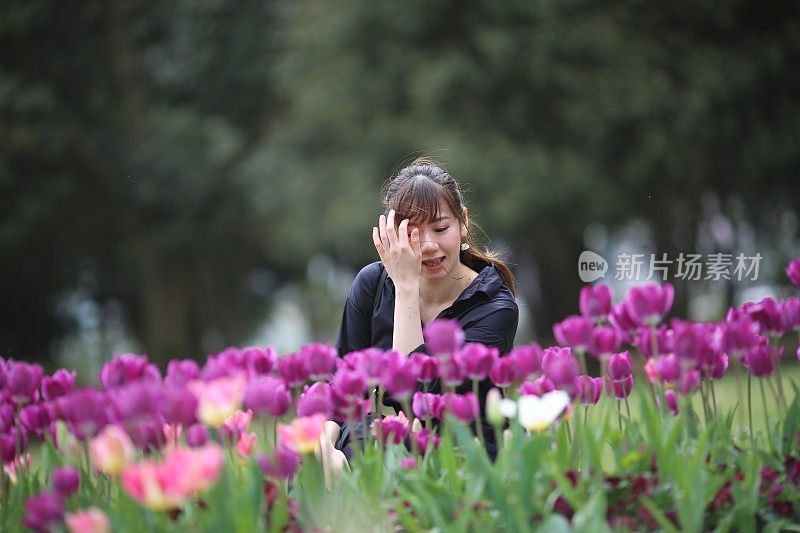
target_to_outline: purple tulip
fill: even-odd
[[[442,383],[446,386],[455,387],[463,383],[465,375],[464,370],[457,360],[451,358],[449,359],[441,359],[439,363],[439,372]]]
[[[11,427],[6,433],[0,434],[0,458],[2,458],[3,464],[12,462],[15,459],[17,451],[17,446],[19,443],[19,451],[23,452],[27,449],[28,443],[27,431],[17,432],[16,428]]]
[[[381,383],[388,393],[394,398],[401,401],[410,398],[416,389],[418,374],[418,367],[414,362],[404,355],[399,352],[387,352],[385,359],[386,363],[381,378]]]
[[[68,371],[65,369],[59,369],[54,373],[52,377],[46,376],[43,378],[41,383],[42,397],[46,400],[52,400],[70,393],[74,387],[74,383],[77,373],[74,371]]]
[[[186,431],[186,437],[187,443],[190,447],[195,448],[204,446],[209,441],[209,432],[207,427],[203,424],[198,423],[190,426]]]
[[[691,369],[684,373],[680,381],[679,388],[681,394],[688,395],[700,388],[701,378],[699,371],[695,369]]]
[[[629,313],[624,301],[619,304],[612,306],[612,310],[608,317],[611,324],[623,334],[623,342],[632,343],[635,332],[639,327]]]
[[[614,354],[610,358],[608,366],[608,373],[612,380],[619,381],[627,378],[632,372],[632,361],[629,352],[625,351],[620,353]]]
[[[291,354],[278,358],[277,363],[278,373],[289,388],[302,386],[308,378],[308,375],[304,361],[300,354]]]
[[[430,354],[437,357],[450,357],[460,348],[464,342],[464,333],[457,320],[437,319],[424,327],[423,332],[424,339]]]
[[[20,409],[19,418],[24,428],[29,431],[41,435],[43,431],[49,426],[52,421],[51,411],[46,404],[30,404]]]
[[[603,388],[604,377],[595,377],[591,379],[593,379],[595,386],[595,393],[592,399],[592,404],[597,404],[600,398]]]
[[[340,420],[359,420],[363,418],[369,410],[371,406],[370,400],[361,396],[347,396],[340,394],[335,385],[331,390],[331,396],[334,413],[334,418]]]
[[[594,286],[585,286],[581,288],[579,298],[579,308],[582,316],[593,319],[601,319],[606,317],[611,311],[612,292],[609,286],[604,284],[599,284]]]
[[[287,446],[281,444],[274,450],[272,455],[261,454],[258,459],[259,465],[264,475],[279,480],[284,480],[292,478],[298,469],[301,462],[301,456]]]
[[[537,342],[532,342],[526,345],[515,347],[506,357],[514,361],[519,375],[519,378],[523,380],[535,375],[541,371],[542,348]]]
[[[272,347],[261,348],[257,347],[247,347],[242,352],[243,362],[247,370],[247,374],[251,378],[258,376],[268,375],[274,367],[277,359],[275,351]]]
[[[781,319],[781,329],[786,332],[800,329],[800,298],[794,297],[790,297],[779,304],[779,307]]]
[[[518,360],[511,355],[500,357],[494,362],[490,375],[492,382],[499,387],[507,387],[520,378],[518,367]]]
[[[722,378],[725,374],[728,368],[729,364],[729,359],[727,354],[723,353],[719,353],[715,359],[709,371],[709,377],[713,380],[717,380]]]
[[[331,383],[333,390],[339,395],[346,398],[355,397],[363,397],[367,390],[368,385],[366,376],[362,371],[354,370],[340,369],[334,377]]]
[[[58,468],[54,468],[52,472],[52,483],[56,493],[64,497],[70,496],[78,490],[80,483],[80,476],[76,467],[72,466],[66,466]]]
[[[465,375],[472,380],[479,381],[486,379],[493,365],[499,354],[498,349],[494,347],[489,347],[479,343],[467,343],[454,354],[454,358],[462,369],[463,368]]]
[[[130,437],[134,445],[139,449],[145,452],[157,450],[162,447],[165,441],[165,437],[163,431],[163,421],[151,417],[127,421],[122,425]]]
[[[443,397],[443,401],[446,411],[462,421],[467,422],[473,421],[479,414],[479,406],[477,398],[471,391],[462,395],[451,393],[446,393]]]
[[[229,347],[214,355],[209,356],[200,373],[200,378],[204,381],[210,381],[221,377],[234,376],[248,371],[243,351],[236,347]]]
[[[59,417],[67,423],[71,433],[80,440],[91,438],[107,425],[110,421],[111,401],[107,393],[91,389],[81,389],[56,400],[56,410]]]
[[[579,372],[579,366],[577,360],[573,357],[569,348],[550,347],[544,350],[542,361],[542,367],[547,378],[549,378],[558,389],[570,390]]]
[[[643,356],[647,359],[672,352],[673,348],[673,331],[662,325],[656,329],[655,334],[650,327],[642,327],[637,329],[635,338],[633,343],[638,347]],[[655,343],[652,339],[655,335]]]
[[[379,385],[385,362],[384,359],[384,351],[376,348],[369,348],[364,350],[350,353],[345,356],[345,367],[350,369],[359,371],[366,377],[368,385],[372,387]]]
[[[313,380],[320,380],[327,379],[335,370],[336,366],[337,352],[334,347],[321,343],[312,343],[302,347],[298,355],[303,363],[306,375]]]
[[[755,347],[749,350],[742,361],[751,374],[757,377],[766,377],[772,375],[775,370],[775,364],[778,354],[769,345],[768,339],[762,338],[760,343]]]
[[[164,382],[168,385],[177,386],[184,385],[199,378],[200,372],[199,366],[196,361],[189,359],[180,360],[174,359],[168,363],[166,376]]]
[[[0,402],[0,434],[6,433],[10,428],[14,427],[15,419],[15,408],[13,404]]]
[[[12,398],[18,405],[37,400],[37,391],[43,376],[43,370],[41,365],[23,362],[11,361],[6,376],[6,387]]]
[[[676,395],[674,391],[668,388],[664,393],[665,402],[668,408],[672,413],[672,414],[677,416],[679,412],[679,408]]]
[[[556,389],[555,384],[545,376],[541,376],[533,381],[527,381],[521,384],[519,391],[521,395],[531,395],[539,397],[543,396],[543,395]]]
[[[617,400],[621,400],[627,398],[630,394],[632,390],[633,386],[633,375],[628,375],[625,379],[617,381],[611,380],[610,381],[614,396]]]
[[[717,331],[717,343],[720,350],[725,352],[735,359],[741,360],[748,350],[758,345],[761,338],[758,333],[759,327],[757,323],[747,314],[738,312],[734,309],[730,309],[725,321],[719,324]]]
[[[597,383],[593,377],[586,375],[580,375],[575,380],[575,386],[576,396],[581,403],[585,405],[591,405],[596,404],[599,399],[599,394],[597,388]]]
[[[434,448],[438,448],[441,438],[438,434],[434,433],[427,429],[423,429],[413,433],[412,437],[420,454],[424,455],[431,441],[433,442]]]
[[[34,496],[29,497],[25,503],[26,514],[22,522],[25,526],[30,528],[38,532],[48,532],[62,524],[64,517],[64,510],[63,501],[60,495],[50,492],[42,492]]]
[[[423,383],[429,383],[436,379],[439,375],[439,371],[438,360],[435,358],[423,353],[411,353],[410,359],[417,368],[418,380]]]
[[[649,283],[642,286],[631,289],[624,302],[629,316],[638,326],[652,326],[657,325],[670,310],[674,299],[674,287],[668,283],[661,285],[654,283]]]
[[[154,414],[159,412],[162,393],[161,385],[153,381],[135,381],[127,385],[114,388],[107,393],[110,397],[118,415],[117,421],[122,422],[138,418],[149,418]]]
[[[762,335],[766,335],[779,336],[784,334],[783,324],[780,305],[773,298],[766,298],[757,303],[752,303],[748,302],[741,306],[741,310],[750,316],[759,326],[759,330]]]
[[[592,330],[589,342],[588,350],[590,354],[598,358],[603,359],[613,353],[617,352],[622,345],[623,335],[618,329],[606,326],[597,326]]]
[[[785,270],[787,277],[794,286],[800,288],[800,259],[793,259],[787,266]]]
[[[412,413],[418,418],[423,419],[429,417],[440,419],[442,408],[442,397],[436,394],[419,392],[417,392],[413,395],[412,402]]]
[[[657,359],[656,367],[659,378],[663,381],[669,383],[675,383],[680,379],[682,372],[682,366],[680,360],[673,354],[668,354]]]
[[[401,411],[399,415],[395,416],[387,416],[381,419],[379,433],[381,440],[384,445],[389,441],[391,436],[391,442],[397,445],[404,441],[408,435],[410,427],[409,421]]]
[[[310,386],[306,385],[303,392],[300,396],[297,403],[297,416],[302,417],[309,416],[318,413],[325,414],[327,418],[333,418],[333,407],[331,397],[331,385],[325,382],[317,382]],[[246,401],[245,405],[249,407]]]
[[[674,353],[679,359],[692,362],[702,366],[710,366],[716,358],[717,352],[713,345],[713,337],[717,328],[712,324],[676,320],[672,324]]]
[[[287,413],[291,405],[291,395],[285,384],[282,380],[268,376],[260,376],[248,382],[245,392],[243,403],[245,409],[250,409],[257,415],[266,415],[274,417],[280,417]]]
[[[561,346],[570,347],[578,351],[587,351],[590,342],[593,325],[592,320],[579,315],[571,315],[561,322],[554,325],[553,330],[556,340]]]
[[[197,422],[196,415],[199,401],[196,396],[191,392],[187,386],[183,385],[170,386],[165,383],[157,397],[158,409],[167,424],[178,424],[182,426],[187,427]]]
[[[109,389],[122,386],[139,381],[160,381],[160,373],[157,367],[149,362],[147,356],[140,356],[132,354],[122,354],[116,356],[110,361],[104,364],[101,370],[99,378],[101,383],[105,389]]]

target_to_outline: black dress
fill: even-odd
[[[479,274],[454,302],[451,306],[443,310],[437,318],[457,319],[465,335],[465,342],[472,342],[497,347],[502,356],[512,349],[518,323],[518,307],[511,292],[503,284],[498,272],[492,264],[482,263]],[[375,347],[387,350],[392,347],[395,291],[392,279],[385,275],[385,268],[381,262],[375,262],[364,267],[357,275],[349,291],[344,309],[336,347],[340,356],[354,351]],[[344,427],[336,447],[349,452],[346,447],[351,437],[351,430],[357,434],[353,438],[361,438],[360,423],[354,428]],[[490,455],[494,456],[494,432],[484,421],[484,431]],[[482,410],[485,403],[485,397],[492,384],[486,379],[479,387],[479,401]],[[400,410],[399,403],[387,396],[383,403]],[[431,392],[440,392],[440,385],[437,379],[432,383]],[[471,390],[471,383],[465,383],[458,390],[463,393]],[[412,351],[428,353],[427,346],[423,344]]]

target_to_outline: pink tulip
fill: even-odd
[[[463,370],[465,375],[472,380],[480,381],[486,379],[499,355],[498,349],[494,347],[489,347],[479,343],[467,343],[455,353],[453,357]]]
[[[373,429],[373,433],[375,437],[380,439],[384,445],[389,441],[395,444],[399,444],[405,440],[409,432],[410,426],[410,422],[402,411],[396,416],[387,416],[380,420]]]
[[[430,354],[437,357],[450,357],[460,348],[464,341],[464,333],[457,320],[440,319],[436,319],[425,327],[423,330],[424,339]]]
[[[198,399],[198,405],[197,416],[200,421],[211,427],[217,427],[223,424],[228,417],[241,407],[245,392],[246,382],[242,373],[234,376],[220,377],[207,382],[197,381],[190,382],[188,386],[190,390]]]
[[[244,411],[238,410],[240,411],[236,411],[226,418],[219,430],[222,435],[226,437],[225,441],[229,444],[232,444],[236,442],[248,431],[253,418],[253,414],[252,410]]]
[[[412,353],[409,357],[414,365],[417,366],[418,380],[423,383],[430,383],[439,376],[438,360],[435,358],[423,353]]]
[[[511,359],[514,363],[519,375],[519,379],[523,380],[535,375],[541,371],[542,348],[537,342],[532,342],[528,344],[516,347],[508,354],[504,357]]]
[[[309,378],[304,359],[300,354],[290,354],[282,357],[278,358],[277,363],[278,373],[288,387],[292,388],[302,386]]]
[[[577,360],[573,357],[569,348],[562,348],[555,347],[545,349],[542,358],[542,367],[547,378],[551,380],[557,389],[571,389],[575,379],[579,372],[579,366]]]
[[[448,359],[440,359],[439,366],[440,379],[445,386],[450,386],[454,387],[463,383],[465,375],[464,369],[458,361],[453,358]]]
[[[656,360],[652,358],[645,361],[644,368],[645,374],[648,380],[652,384],[657,384],[659,379],[658,366]]]
[[[43,377],[43,369],[41,365],[28,363],[24,362],[12,361],[8,366],[6,373],[6,388],[14,402],[18,405],[22,405],[28,402],[38,400],[38,394],[37,390]]]
[[[676,383],[682,375],[682,367],[681,363],[675,355],[671,354],[668,354],[659,358],[656,363],[659,377],[664,381],[668,383]]]
[[[594,286],[585,286],[581,288],[579,298],[579,307],[581,314],[585,317],[593,319],[602,319],[611,312],[612,291],[608,285],[603,284],[599,284]]]
[[[762,338],[759,344],[748,351],[743,360],[745,366],[751,374],[757,377],[765,377],[773,374],[775,370],[775,365],[776,361],[779,357],[779,352],[776,352],[769,344],[768,339]]]
[[[291,449],[282,445],[278,445],[271,455],[262,454],[258,460],[259,465],[264,475],[276,479],[283,480],[291,478],[296,472],[299,467],[301,460],[301,456]]]
[[[94,467],[101,472],[114,476],[118,474],[132,461],[135,451],[134,445],[126,432],[117,425],[109,425],[99,434],[89,442],[90,459]]]
[[[416,417],[423,419],[429,417],[440,419],[443,407],[442,402],[442,397],[437,394],[418,392],[413,395],[412,402],[412,411]]]
[[[401,459],[400,464],[401,468],[412,470],[418,467],[416,458],[412,456],[406,456]]]
[[[122,354],[116,356],[102,367],[100,374],[100,381],[105,389],[126,385],[138,381],[160,381],[161,377],[158,368],[149,361],[146,355]]]
[[[621,400],[628,397],[632,391],[633,385],[633,375],[629,375],[622,380],[618,381],[609,380],[611,384],[611,388],[614,396],[617,400]]]
[[[71,393],[74,387],[74,382],[77,375],[76,371],[68,371],[64,369],[59,369],[51,377],[45,376],[41,382],[42,397],[46,400],[51,400]]]
[[[248,457],[253,449],[256,447],[257,437],[256,433],[248,433],[246,434],[242,434],[239,440],[236,445],[236,449],[238,454],[243,457]]]
[[[793,259],[787,266],[785,270],[787,277],[794,286],[800,288],[800,258],[796,259]]]
[[[111,524],[109,519],[105,513],[100,509],[96,507],[89,507],[65,515],[65,522],[69,533],[111,533]]]
[[[297,415],[303,417],[319,413],[323,414],[328,418],[333,418],[333,407],[331,397],[331,387],[328,383],[322,382],[317,382],[310,386],[306,385],[297,402]]]
[[[655,332],[649,327],[642,327],[637,330],[633,343],[637,346],[644,357],[648,359],[673,352],[673,331],[662,325],[657,328]],[[655,337],[655,342],[652,338]]]
[[[469,422],[475,419],[479,414],[479,407],[477,398],[474,393],[468,392],[463,395],[448,393],[442,396],[446,412],[451,414],[463,422]]]
[[[756,346],[760,342],[759,326],[750,316],[735,309],[730,309],[725,321],[719,324],[717,332],[717,344],[719,349],[735,359],[740,360],[743,358],[747,351]]]
[[[593,326],[592,320],[579,315],[571,315],[561,322],[553,326],[554,335],[557,341],[561,346],[570,347],[578,351],[587,351],[590,342]]]
[[[63,520],[64,514],[63,496],[50,492],[43,492],[29,497],[25,502],[25,515],[21,523],[29,528],[39,532],[45,532],[50,531],[59,526]]]
[[[271,347],[262,348],[256,347],[247,347],[242,352],[243,363],[247,370],[248,375],[251,379],[260,376],[264,376],[269,374],[275,366],[277,358],[275,350]]]
[[[490,373],[490,378],[495,385],[499,387],[507,387],[520,378],[518,367],[518,360],[511,355],[503,357],[499,357],[494,363]]]
[[[385,362],[384,351],[377,348],[369,348],[364,350],[350,353],[345,356],[345,365],[348,369],[359,372],[365,376],[369,386],[374,387],[378,385],[383,371]],[[337,374],[341,373],[341,369],[338,373]]]
[[[695,369],[690,369],[684,373],[680,381],[679,386],[680,393],[683,395],[688,395],[700,388],[701,378],[699,371]]]
[[[594,405],[599,399],[596,381],[591,376],[585,375],[581,375],[576,378],[575,385],[576,396],[581,403],[585,405]]]
[[[324,424],[327,419],[325,415],[320,414],[317,414],[306,417],[295,418],[290,424],[278,424],[277,429],[280,442],[286,446],[300,454],[304,454],[313,452],[316,445],[322,432]]]
[[[669,311],[671,309],[674,297],[674,287],[668,283],[661,285],[653,283],[649,283],[642,286],[631,289],[627,296],[625,303],[626,309],[630,318],[639,326],[653,326],[658,324]]]
[[[741,306],[741,310],[752,318],[759,326],[759,331],[761,335],[766,335],[778,336],[783,335],[786,331],[784,330],[780,305],[772,298],[766,298],[757,303],[752,303],[748,302]]]
[[[381,377],[381,383],[389,394],[397,400],[401,401],[410,397],[416,389],[418,373],[418,367],[413,361],[400,352],[390,351],[385,355],[385,365]]]
[[[302,347],[298,355],[303,363],[306,375],[313,380],[323,380],[328,378],[335,370],[336,366],[337,354],[336,349],[332,346],[321,343],[312,343]]]
[[[614,354],[610,358],[608,366],[608,373],[612,380],[619,381],[625,379],[632,374],[632,361],[629,352],[625,351],[620,353]]]
[[[794,297],[790,297],[780,303],[779,307],[781,319],[781,329],[786,332],[797,330],[800,328],[800,298]]]
[[[167,373],[164,380],[165,383],[176,386],[183,385],[198,378],[200,373],[199,367],[196,361],[189,359],[180,360],[174,359],[169,361],[167,368]]]
[[[413,433],[412,437],[414,440],[417,450],[423,455],[425,454],[430,443],[433,443],[434,448],[438,448],[441,438],[437,433],[434,433],[427,429],[423,429]]]
[[[717,380],[722,378],[726,372],[728,368],[729,364],[729,360],[728,355],[724,353],[719,353],[714,361],[714,362],[709,371],[709,375],[712,380]]]
[[[616,305],[612,306],[612,310],[609,316],[609,320],[613,326],[619,330],[623,335],[624,342],[631,343],[633,340],[635,333],[639,326],[636,321],[632,318],[624,301]]]
[[[606,326],[597,326],[592,330],[589,343],[588,350],[590,354],[598,358],[603,359],[613,353],[618,351],[623,341],[623,335],[618,329]]]
[[[519,391],[521,395],[531,395],[540,397],[549,392],[554,391],[556,387],[553,381],[552,381],[545,376],[541,376],[533,381],[527,381],[520,385]]]

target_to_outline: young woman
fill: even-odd
[[[457,319],[465,335],[465,341],[497,347],[502,355],[512,349],[518,322],[518,308],[514,298],[514,278],[508,267],[492,252],[479,250],[470,230],[470,218],[457,182],[442,167],[422,157],[404,168],[388,183],[384,200],[386,210],[372,231],[373,242],[381,260],[366,266],[358,274],[349,292],[343,313],[337,348],[340,355],[371,347],[396,350],[404,353],[427,352],[422,333],[424,326],[437,318]],[[339,436],[338,426],[332,423],[326,436],[336,442],[336,449],[343,450],[352,438],[362,438],[360,424],[352,428],[345,426]],[[484,405],[484,397],[490,386],[487,382],[481,389],[480,405]],[[492,441],[492,431],[486,431],[486,436]],[[389,399],[385,403],[400,408]],[[342,458],[337,455],[336,462],[341,463]]]

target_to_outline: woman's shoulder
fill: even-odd
[[[354,283],[364,284],[365,283],[372,287],[374,287],[380,277],[385,269],[381,261],[376,261],[365,266],[358,272],[355,278]]]

